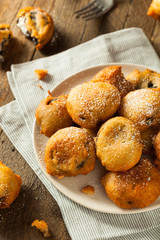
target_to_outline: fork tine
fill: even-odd
[[[105,12],[101,11],[99,13],[91,16],[85,17],[84,18],[86,21],[94,19],[99,17],[105,14],[103,13]]]
[[[81,15],[87,15],[85,14],[89,15],[86,13],[91,13],[92,14],[96,13],[97,9],[97,7],[95,6],[93,7],[88,10],[84,11],[80,13],[76,16],[77,18],[81,16],[84,17]]]
[[[94,4],[95,0],[93,0],[93,1],[84,7],[74,12],[75,14],[78,13],[79,13],[89,8]]]
[[[114,2],[110,5],[111,6],[103,9],[102,8],[100,12],[94,15],[89,17],[87,16],[85,16],[85,19],[86,21],[97,18],[105,14],[106,13],[113,7],[114,3]]]
[[[95,8],[97,9],[95,10],[94,11],[89,13],[89,14],[83,16],[81,17],[87,19],[94,16],[97,16],[97,14],[102,12],[102,10],[100,9]]]

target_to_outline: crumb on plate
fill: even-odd
[[[49,237],[50,235],[47,223],[43,220],[36,220],[38,219],[34,220],[32,224],[31,225],[33,228],[34,226],[38,229],[39,229],[44,236],[45,237]]]
[[[95,190],[94,192],[94,187],[90,185],[89,185],[81,189],[81,190],[83,193],[91,195],[94,194]]]
[[[36,69],[35,72],[36,75],[39,80],[41,80],[45,78],[47,74],[47,70],[40,69]]]

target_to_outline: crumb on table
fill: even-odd
[[[47,74],[48,71],[46,70],[40,69],[36,69],[35,72],[36,75],[39,80],[41,80],[45,78]]]
[[[34,222],[30,225],[33,227],[35,226],[38,230],[39,229],[44,236],[45,237],[49,237],[50,235],[47,223],[43,220],[39,220],[35,219],[37,220],[33,221]]]
[[[89,185],[81,189],[81,190],[83,193],[91,195],[94,194],[95,190],[94,192],[94,187],[90,185]]]

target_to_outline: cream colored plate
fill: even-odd
[[[101,177],[105,174],[105,170],[97,160],[96,169],[87,175],[79,175],[75,177],[66,177],[60,180],[46,173],[44,158],[44,151],[46,143],[48,138],[40,134],[40,130],[35,120],[34,129],[34,145],[35,153],[37,157],[37,161],[43,172],[50,182],[60,191],[69,198],[87,208],[101,212],[107,213],[122,214],[126,214],[137,213],[155,209],[160,207],[160,198],[150,206],[142,209],[134,209],[130,210],[126,209],[122,209],[115,205],[107,196],[105,192],[103,187],[100,182]],[[125,76],[132,72],[135,69],[143,70],[146,68],[143,66],[130,64],[112,63],[104,66],[97,66],[80,72],[68,78],[61,83],[55,88],[54,88],[52,92],[53,96],[57,96],[69,93],[70,89],[77,85],[89,80],[100,70],[107,66],[116,65],[122,65],[122,71]],[[87,185],[93,185],[95,189],[95,195],[87,195],[81,192],[81,188]]]

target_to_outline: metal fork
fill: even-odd
[[[93,1],[81,9],[78,9],[80,10],[74,12],[76,15],[77,13],[76,18],[77,18],[81,17],[87,20],[89,20],[99,17],[103,15],[111,9],[114,4],[114,0],[93,0]]]

